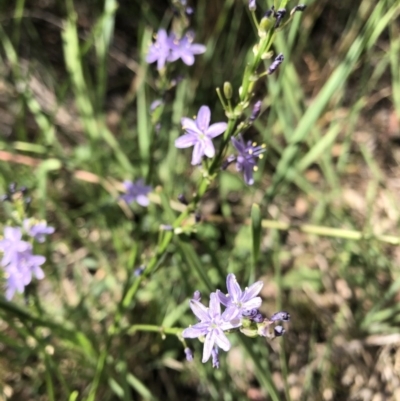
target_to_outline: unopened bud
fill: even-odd
[[[291,10],[290,16],[291,14],[291,16],[296,12],[303,12],[306,8],[308,6],[301,4],[296,6]]]
[[[270,319],[270,321],[274,322],[279,321],[289,321],[290,319],[290,315],[288,312],[284,311],[282,311],[274,313]]]
[[[276,337],[280,337],[280,336],[284,335],[285,331],[285,329],[281,326],[275,326],[274,329],[274,333]]]
[[[253,12],[256,11],[256,1],[254,0],[249,0],[249,10]]]
[[[280,25],[282,21],[286,14],[286,9],[282,8],[283,9],[279,9],[275,14],[276,19],[275,28],[278,28]]]
[[[177,199],[178,199],[179,202],[185,205],[188,205],[188,202],[184,194],[179,194]]]
[[[193,295],[193,300],[200,301],[201,299],[201,294],[199,290],[196,290]]]
[[[223,87],[223,91],[226,99],[229,100],[232,98],[232,93],[233,91],[232,86],[230,82],[225,82]]]
[[[268,69],[267,72],[268,75],[270,75],[275,72],[280,65],[281,65],[284,60],[284,56],[281,52],[275,59]]]
[[[189,362],[193,361],[193,353],[191,349],[187,347],[184,350],[186,356],[186,360]]]
[[[261,111],[261,109],[262,101],[259,100],[254,104],[250,118],[250,121],[253,122],[254,122],[259,115]]]

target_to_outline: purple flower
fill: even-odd
[[[55,231],[54,227],[48,226],[46,221],[40,221],[36,222],[30,219],[25,219],[23,222],[23,227],[26,232],[29,236],[34,238],[37,242],[43,243],[45,240],[45,235],[49,235],[53,233]]]
[[[194,34],[191,32],[187,32],[181,39],[177,39],[173,33],[171,36],[170,44],[171,46],[171,52],[168,57],[168,61],[172,62],[178,60],[180,57],[184,63],[189,66],[193,65],[195,60],[195,55],[201,54],[206,51],[206,47],[201,44],[192,43],[194,39]]]
[[[241,315],[246,311],[253,309],[258,309],[261,305],[262,301],[260,297],[257,296],[261,290],[263,283],[261,280],[253,284],[248,288],[242,291],[236,279],[235,275],[231,273],[232,274],[228,274],[226,282],[228,293],[227,295],[223,294],[220,290],[217,290],[217,295],[220,301],[223,305],[227,307],[226,311],[227,311],[233,308]],[[230,313],[235,314],[232,310]]]
[[[236,167],[238,171],[243,171],[245,183],[248,185],[253,185],[254,181],[253,176],[253,171],[256,171],[257,167],[256,166],[257,160],[262,157],[262,153],[265,152],[265,145],[257,146],[257,144],[250,141],[248,141],[246,145],[241,135],[239,135],[237,139],[233,137],[231,139],[234,146],[238,152],[238,156],[236,158]]]
[[[164,67],[168,57],[170,56],[171,40],[164,29],[160,29],[156,36],[156,40],[150,47],[146,57],[146,61],[150,64],[157,61],[157,69],[160,70]]]
[[[193,312],[200,321],[200,322],[186,329],[182,333],[183,338],[192,338],[205,337],[202,361],[204,363],[208,361],[213,351],[215,345],[226,351],[230,350],[231,344],[223,331],[238,327],[242,324],[239,319],[235,319],[234,311],[230,308],[226,309],[221,315],[221,307],[220,302],[216,293],[211,293],[210,298],[210,306],[207,308],[199,302],[193,299],[190,302],[190,306]]]
[[[44,275],[43,271],[40,266],[45,262],[46,258],[42,256],[32,254],[32,245],[25,241],[21,240],[22,236],[21,228],[17,227],[4,227],[4,239],[0,241],[0,251],[3,251],[3,256],[0,265],[4,268],[7,281],[6,288],[6,297],[9,301],[16,291],[20,293],[24,292],[24,287],[28,285],[32,279],[32,275],[38,279],[42,279]]]
[[[123,184],[125,188],[126,194],[122,195],[120,198],[124,200],[128,204],[135,201],[141,206],[145,207],[149,205],[148,193],[152,191],[152,187],[144,185],[144,180],[140,179],[134,183],[130,181],[126,180]]]
[[[226,130],[227,126],[226,122],[221,122],[210,125],[211,113],[208,106],[201,106],[198,112],[197,118],[194,120],[187,118],[182,118],[181,122],[186,134],[176,139],[175,144],[176,148],[185,148],[194,146],[191,164],[196,165],[201,163],[201,160],[204,155],[211,158],[215,155],[215,149],[211,139],[222,134]]]

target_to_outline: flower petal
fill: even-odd
[[[240,317],[241,313],[240,309],[235,305],[231,305],[226,308],[226,310],[222,313],[221,318],[222,320],[229,323],[232,327],[225,328],[222,329],[224,330],[229,329],[231,328],[236,325],[236,322],[232,324],[232,321],[239,317]]]
[[[242,302],[246,302],[246,301],[251,299],[257,296],[261,290],[264,284],[262,281],[258,281],[250,286],[250,287],[245,289],[244,294],[242,298]]]
[[[245,164],[244,167],[244,180],[247,185],[252,185],[254,184],[253,171],[253,166],[249,164]]]
[[[228,292],[231,299],[231,302],[238,302],[242,294],[241,288],[237,282],[236,277],[233,273],[229,273],[231,274],[228,274],[226,283]]]
[[[150,202],[146,195],[141,195],[143,194],[136,196],[136,202],[140,205],[144,207],[148,206]]]
[[[200,134],[202,133],[197,126],[196,121],[192,119],[186,118],[188,117],[183,117],[181,120],[182,128],[183,130],[194,131],[189,133],[195,133]]]
[[[190,307],[192,311],[195,315],[198,318],[202,321],[208,321],[209,319],[208,307],[207,309],[203,304],[198,301],[191,299],[189,303]]]
[[[201,164],[201,160],[204,154],[203,144],[201,142],[197,142],[194,146],[191,163],[192,165],[196,165]]]
[[[210,296],[209,312],[209,316],[213,317],[222,315],[221,314],[221,307],[219,299],[216,293],[211,293]]]
[[[208,127],[208,128],[205,133],[207,137],[212,138],[214,138],[222,134],[227,128],[227,123],[223,122],[218,122],[220,123],[215,123]]]
[[[207,137],[205,137],[203,141],[203,150],[205,155],[210,158],[214,157],[215,153],[215,149],[213,144],[211,140]]]
[[[201,336],[205,336],[207,334],[209,325],[208,323],[199,323],[197,324],[185,329],[182,333],[182,337],[187,338],[197,338]]]
[[[190,45],[190,52],[195,55],[202,54],[206,51],[206,46],[199,44],[194,44]]]
[[[204,363],[208,361],[211,355],[215,340],[216,335],[215,330],[211,330],[206,336],[204,344],[202,362]]]
[[[221,329],[218,328],[212,331],[215,332],[215,342],[217,345],[219,347],[225,351],[229,351],[229,350],[231,346],[230,342],[224,333]]]
[[[211,114],[210,108],[209,107],[204,105],[205,106],[201,106],[198,112],[197,118],[196,120],[196,124],[199,130],[200,130],[204,133],[208,130],[210,122]]]
[[[228,306],[230,302],[230,298],[228,297],[223,293],[219,290],[217,290],[216,293],[220,301],[224,306]]]
[[[185,134],[179,137],[175,140],[175,147],[180,148],[185,148],[193,146],[198,142],[198,138],[197,136],[190,133],[189,134]]]
[[[239,153],[240,154],[245,152],[246,151],[246,147],[242,137],[240,134],[237,139],[233,137],[231,139],[233,145]]]
[[[262,299],[259,297],[255,297],[243,303],[242,304],[242,310],[246,310],[257,309],[261,306],[262,302]]]
[[[195,61],[195,59],[194,55],[188,52],[182,52],[180,57],[185,64],[189,66],[193,65]]]

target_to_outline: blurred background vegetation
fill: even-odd
[[[28,187],[33,200],[31,210],[57,229],[46,245],[46,279],[33,285],[29,294],[10,303],[0,297],[0,399],[9,400],[327,400],[400,400],[400,321],[399,314],[400,260],[400,167],[400,5],[397,0],[307,1],[307,10],[295,17],[291,25],[277,35],[274,52],[286,55],[278,73],[256,83],[254,100],[263,100],[263,113],[245,136],[267,144],[267,151],[258,169],[255,186],[248,188],[233,167],[220,173],[199,206],[203,220],[194,234],[175,237],[153,275],[142,283],[135,299],[121,311],[120,300],[137,267],[152,257],[162,224],[171,224],[181,206],[173,201],[183,192],[190,199],[200,176],[190,164],[189,152],[175,149],[173,142],[180,134],[180,117],[194,115],[202,103],[211,106],[213,121],[226,120],[214,89],[229,80],[237,93],[245,65],[258,38],[250,18],[247,1],[234,0],[196,1],[191,23],[198,43],[206,43],[207,53],[197,57],[193,68],[178,63],[173,72],[176,84],[164,94],[165,108],[157,131],[152,126],[148,105],[161,96],[155,90],[156,71],[143,60],[153,31],[168,25],[173,13],[168,1],[110,0],[2,0],[0,4],[0,186],[3,194],[12,181]],[[232,351],[222,355],[219,371],[200,363],[201,344],[194,340],[195,362],[187,363],[178,337],[136,330],[135,324],[148,324],[167,327],[186,327],[194,321],[187,302],[194,290],[199,289],[206,301],[211,287],[224,289],[226,272],[235,272],[243,284],[254,278],[264,280],[262,312],[268,315],[283,308],[293,316],[284,337],[269,342],[232,336]],[[142,178],[156,189],[149,208],[129,207],[118,201],[121,180]],[[254,265],[251,261],[250,213],[253,202],[260,205],[263,221],[260,258]],[[273,3],[259,0],[257,14],[261,16]],[[116,316],[122,316],[118,332],[114,332]]]

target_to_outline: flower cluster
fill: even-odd
[[[279,336],[283,334],[284,330],[282,326],[275,325],[275,322],[282,321],[287,321],[291,318],[287,312],[277,312],[269,319],[265,318],[257,309],[261,306],[262,300],[258,295],[263,286],[263,282],[259,281],[242,291],[240,286],[237,281],[235,275],[231,273],[227,277],[226,283],[228,292],[226,295],[219,290],[210,294],[210,303],[208,308],[203,305],[200,301],[200,295],[198,290],[190,301],[190,307],[200,322],[183,330],[182,337],[187,338],[198,338],[204,341],[202,361],[204,363],[212,357],[212,361],[213,367],[219,367],[219,363],[218,352],[220,347],[225,351],[229,351],[231,345],[225,333],[229,332],[233,330],[237,330],[250,337],[260,336],[269,337]],[[226,308],[221,314],[221,303]],[[274,330],[272,334],[270,330],[272,326]]]
[[[145,60],[149,63],[157,62],[157,69],[162,70],[167,62],[173,62],[181,59],[185,64],[190,66],[194,64],[195,56],[203,53],[207,50],[205,46],[201,44],[193,43],[194,39],[194,34],[190,31],[186,33],[183,37],[179,38],[173,33],[167,34],[166,30],[160,29],[155,37],[155,42],[151,44]]]
[[[39,279],[44,278],[44,273],[41,267],[47,259],[43,256],[33,254],[33,247],[32,243],[22,239],[24,234],[39,242],[44,242],[44,236],[54,232],[54,227],[48,227],[46,222],[42,221],[36,221],[32,219],[25,219],[23,222],[23,228],[7,226],[4,229],[4,236],[0,243],[0,250],[3,254],[0,265],[5,271],[6,283],[6,298],[9,300],[14,296],[15,292],[23,293],[25,287],[32,281],[32,277]]]

